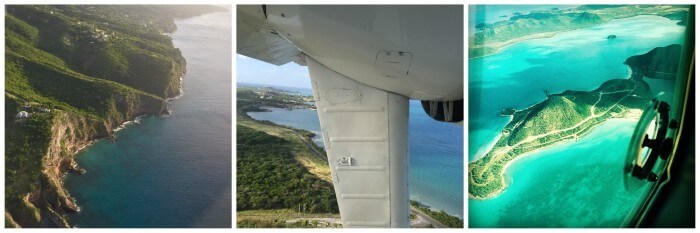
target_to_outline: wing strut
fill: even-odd
[[[344,227],[409,227],[408,156],[407,142],[408,114],[408,97],[392,93],[357,82],[328,68],[307,56],[306,61],[309,68],[313,90],[326,148],[335,190]]]

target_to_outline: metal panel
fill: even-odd
[[[422,100],[438,100],[442,101],[463,99],[464,67],[463,47],[466,42],[463,37],[463,5],[422,6],[399,5],[385,6],[369,6],[351,5],[347,6],[317,5],[268,5],[268,23],[304,53],[330,69],[359,82],[387,91]]]
[[[388,92],[360,83],[329,69],[310,57],[306,57],[316,97],[316,103],[325,143],[342,221],[345,227],[409,227],[409,207],[407,173],[407,160],[408,99],[403,96]],[[342,99],[337,90],[353,90],[349,92],[341,91]]]
[[[282,65],[294,60],[299,55],[299,51],[294,45],[279,35],[279,33],[268,24],[261,6],[244,6],[242,5],[237,7],[237,53],[269,63],[276,65]]]

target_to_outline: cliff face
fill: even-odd
[[[78,205],[62,185],[62,178],[69,172],[81,174],[86,172],[75,163],[75,154],[80,150],[88,146],[93,140],[110,137],[113,130],[125,121],[132,120],[139,115],[157,115],[166,110],[166,102],[162,100],[154,100],[147,97],[144,101],[137,96],[131,97],[125,96],[116,98],[122,100],[114,106],[116,111],[107,119],[98,119],[85,116],[76,113],[58,110],[54,110],[49,113],[34,113],[36,118],[45,117],[46,125],[50,127],[47,139],[45,154],[39,157],[41,162],[41,171],[34,180],[30,180],[26,193],[20,193],[24,208],[15,208],[11,205],[7,210],[6,214],[12,221],[8,223],[8,227],[71,227],[65,219],[65,215],[79,211]],[[16,130],[23,130],[28,127],[33,127],[34,122],[25,121],[13,123]],[[10,149],[7,156],[12,156],[18,151]],[[25,186],[21,184],[13,184],[18,187]]]
[[[171,98],[181,95],[181,80],[182,76],[186,73],[186,60],[181,56],[179,48],[175,50],[177,50],[177,59],[173,59],[171,63],[172,67],[170,73],[170,84],[166,92],[167,98]]]
[[[114,128],[118,127],[122,122],[116,120],[102,121],[86,118],[80,115],[62,112],[55,113],[52,125],[52,137],[49,144],[48,151],[43,161],[44,168],[43,173],[46,177],[49,183],[48,187],[44,187],[44,192],[55,193],[55,197],[51,199],[45,199],[49,197],[44,196],[45,200],[49,204],[50,212],[58,213],[58,216],[53,217],[52,222],[65,222],[63,215],[69,213],[77,212],[79,208],[62,185],[62,178],[66,172],[81,173],[85,171],[78,167],[75,161],[75,154],[80,150],[86,147],[94,140],[109,137]],[[132,120],[137,116],[147,114],[152,115],[156,115],[165,110],[165,103],[145,103],[125,101],[126,110],[123,115],[123,120]],[[64,227],[68,227],[67,223]],[[57,221],[55,219],[61,219]]]
[[[69,172],[81,174],[85,172],[74,160],[76,152],[90,144],[93,140],[110,137],[116,127],[141,115],[159,115],[167,112],[167,99],[180,95],[180,80],[185,71],[185,60],[178,49],[173,47],[171,39],[161,33],[173,29],[170,24],[174,17],[148,20],[152,13],[166,11],[175,15],[179,10],[188,15],[187,7],[179,7],[172,11],[160,6],[145,11],[145,7],[83,6],[8,6],[6,17],[6,73],[6,148],[5,159],[6,163],[5,204],[6,227],[71,227],[64,217],[68,214],[78,211],[79,207],[62,185],[63,176]],[[121,18],[124,14],[141,15],[141,17]],[[196,12],[203,13],[205,9],[197,8]]]

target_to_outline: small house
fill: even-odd
[[[29,113],[25,111],[20,111],[16,116],[16,118],[27,118],[29,115]]]

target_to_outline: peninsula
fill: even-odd
[[[75,154],[95,140],[113,137],[113,131],[124,123],[142,115],[159,115],[167,112],[167,100],[180,94],[180,80],[185,71],[185,60],[178,49],[173,46],[171,38],[165,34],[176,29],[174,18],[184,18],[224,9],[211,6],[117,6],[61,5],[57,6],[39,5],[12,5],[6,7],[5,26],[5,85],[6,140],[5,161],[5,227],[71,227],[65,215],[79,211],[78,205],[63,186],[63,177],[68,172],[85,173],[74,160]]]
[[[565,91],[561,93],[548,95],[547,99],[526,109],[518,111],[505,111],[501,114],[512,113],[510,122],[505,126],[494,146],[482,157],[469,163],[469,194],[472,199],[487,199],[497,196],[507,187],[504,178],[504,172],[511,163],[528,153],[568,140],[577,140],[599,124],[611,118],[629,118],[636,119],[641,116],[642,109],[646,106],[653,95],[643,77],[652,78],[658,72],[647,72],[651,68],[670,71],[667,64],[677,64],[680,57],[680,45],[671,45],[656,48],[647,53],[630,57],[625,63],[633,69],[628,79],[615,79],[604,82],[600,87],[592,91]],[[663,74],[669,76],[675,76],[675,73]]]
[[[679,20],[678,24],[685,25],[687,18],[688,6],[678,5],[583,5],[575,8],[565,9],[553,8],[549,10],[534,11],[527,14],[518,13],[508,19],[489,24],[483,23],[476,26],[476,32],[468,37],[469,49],[469,58],[475,58],[489,55],[495,53],[503,47],[526,40],[551,37],[561,32],[589,27],[609,22],[615,19],[627,18],[642,15],[657,15],[674,20]]]

